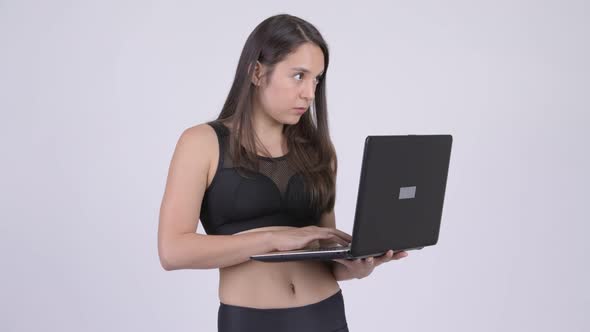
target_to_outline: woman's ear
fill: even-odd
[[[257,60],[251,78],[251,82],[256,86],[260,86],[261,81],[264,74],[264,70],[262,64],[258,61]]]

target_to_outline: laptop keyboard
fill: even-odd
[[[309,250],[318,251],[325,251],[342,250],[347,250],[351,248],[349,246],[343,247],[345,246],[338,246],[334,247],[323,247],[312,249]]]

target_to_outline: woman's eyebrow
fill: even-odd
[[[299,71],[306,73],[310,73],[310,70],[306,68],[302,67],[294,67],[290,69],[294,70]],[[317,75],[320,76],[323,74],[323,70]]]

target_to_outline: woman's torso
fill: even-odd
[[[218,293],[219,299],[222,303],[241,306],[259,308],[281,308],[301,306],[318,302],[336,293],[340,288],[332,273],[329,263],[320,261],[297,261],[268,263],[250,260],[243,263],[219,269],[219,289]],[[207,188],[209,187],[216,173],[219,159],[219,150],[213,146],[210,155],[213,159],[210,164],[207,181]],[[267,226],[247,230],[236,233],[234,235],[251,232],[289,229],[296,227],[286,226]],[[307,247],[317,246],[318,242],[311,242]],[[277,155],[283,155],[279,151]]]

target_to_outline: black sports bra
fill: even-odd
[[[268,226],[291,226],[300,227],[318,224],[320,215],[310,207],[310,195],[304,191],[304,183],[301,174],[294,171],[287,162],[287,155],[275,158],[260,156],[260,171],[256,172],[244,169],[240,169],[247,177],[241,176],[233,166],[228,151],[230,129],[219,121],[215,120],[207,123],[215,130],[219,143],[219,160],[217,170],[211,183],[205,192],[201,207],[200,218],[206,234],[228,235],[251,229]]]

